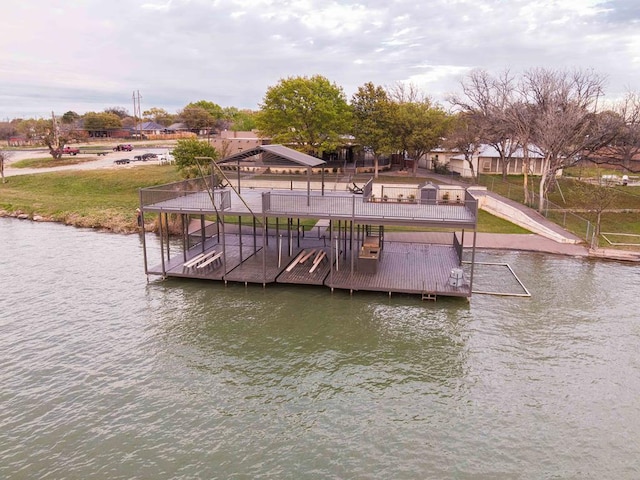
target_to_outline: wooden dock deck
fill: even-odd
[[[364,273],[356,269],[352,271],[350,267],[351,257],[342,262],[338,271],[333,271],[325,282],[328,287],[356,291],[360,290],[392,293],[427,294],[454,296],[470,296],[470,288],[468,282],[459,287],[454,287],[449,284],[449,279],[452,269],[459,267],[459,262],[454,247],[446,245],[429,245],[409,243],[387,242],[378,263],[377,272],[373,273]],[[353,262],[358,262],[356,257]]]
[[[145,272],[155,275],[268,285],[273,283],[323,286],[332,289],[414,294],[427,298],[439,296],[470,297],[473,285],[473,268],[467,270],[459,281],[450,281],[455,272],[461,272],[463,247],[454,230],[470,231],[475,235],[477,220],[477,202],[467,191],[464,201],[455,205],[420,202],[377,202],[355,195],[311,192],[306,193],[251,189],[242,191],[242,196],[230,189],[217,189],[208,193],[197,190],[192,183],[187,182],[181,187],[154,187],[140,195],[142,212],[166,216],[172,214],[181,216],[186,243],[200,242],[153,267],[148,268],[145,245]],[[401,226],[421,231],[442,231],[445,242],[397,241],[392,235],[385,240],[385,228]],[[253,217],[253,225],[240,229],[219,219],[228,217],[239,218]],[[268,229],[261,225],[267,220],[282,222],[275,229],[271,223]],[[198,216],[200,225],[207,225],[204,230],[192,231],[198,224],[191,221]],[[163,258],[169,256],[168,241],[161,247]],[[307,220],[307,232],[300,231],[301,220]]]
[[[214,262],[202,268],[184,266],[201,252],[201,246],[193,247],[189,252],[187,263],[180,258],[174,258],[165,265],[165,276],[268,285],[274,283],[324,286],[334,289],[354,291],[376,291],[390,294],[395,293],[468,297],[471,293],[468,281],[457,287],[448,284],[451,270],[460,266],[456,252],[452,246],[394,242],[387,242],[375,273],[367,273],[357,270],[357,251],[354,251],[353,268],[350,251],[342,252],[336,264],[329,247],[319,246],[317,240],[301,240],[301,246],[293,249],[293,254],[288,256],[288,248],[283,248],[280,256],[276,238],[272,239],[267,247],[259,246],[254,254],[253,244],[243,244],[243,255],[241,260],[239,244],[232,244],[237,235],[228,235],[225,260]],[[205,252],[221,252],[221,244],[211,242]],[[151,268],[150,273],[161,274],[162,265]],[[313,260],[322,255],[315,265]],[[298,261],[306,256],[304,262]]]

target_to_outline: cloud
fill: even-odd
[[[322,74],[343,88],[348,97],[367,81],[382,85],[411,81],[436,99],[458,89],[461,78],[472,68],[520,71],[533,67],[593,69],[608,77],[607,94],[614,97],[635,84],[640,72],[640,37],[636,30],[640,12],[635,0],[509,0],[433,0],[427,3],[404,0],[341,1],[321,0],[128,0],[68,2],[32,0],[13,5],[2,13],[5,26],[0,33],[0,118],[50,114],[50,110],[98,111],[113,105],[128,106],[133,91],[141,91],[143,108],[161,107],[173,112],[192,101],[207,99],[224,106],[257,109],[268,87],[289,76]]]
[[[635,0],[610,0],[599,3],[598,6],[605,14],[605,18],[610,22],[615,24],[619,23],[637,25],[640,21],[640,4]]]

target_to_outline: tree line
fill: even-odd
[[[498,152],[504,176],[517,153],[523,160],[525,203],[531,203],[528,186],[531,153],[542,158],[542,171],[538,178],[539,208],[544,209],[543,201],[558,172],[582,160],[615,166],[630,171],[640,171],[640,97],[633,91],[617,102],[604,103],[604,78],[593,71],[576,70],[568,71],[535,68],[518,75],[506,71],[493,75],[483,70],[471,71],[461,82],[461,92],[448,96],[450,107],[446,110],[412,85],[400,84],[385,88],[369,82],[358,88],[348,102],[341,88],[321,76],[287,78],[268,89],[256,118],[258,129],[278,142],[291,144],[310,154],[330,151],[348,138],[373,152],[376,177],[379,156],[397,153],[416,160],[436,148],[444,148],[459,152],[466,160],[474,176],[474,157],[482,145],[490,145]]]
[[[542,158],[542,171],[538,181],[539,198],[545,198],[557,172],[582,160],[611,165],[630,171],[638,171],[640,148],[640,97],[632,91],[618,101],[605,103],[604,78],[593,71],[577,70],[570,71],[536,68],[517,75],[507,71],[495,74],[476,69],[461,80],[459,92],[448,97],[447,109],[413,85],[400,83],[384,87],[367,81],[348,99],[340,86],[321,75],[289,77],[268,88],[257,111],[223,108],[212,102],[203,100],[189,104],[174,116],[159,107],[144,111],[144,118],[166,125],[179,119],[193,129],[224,130],[255,130],[275,143],[282,143],[312,155],[320,156],[348,143],[365,148],[373,155],[376,177],[380,157],[396,154],[413,159],[413,170],[417,169],[417,160],[436,148],[450,149],[464,156],[474,176],[474,157],[481,145],[490,145],[498,152],[504,176],[518,151],[523,160],[524,193],[527,197],[531,154]],[[125,110],[115,107],[99,113],[90,112],[81,116],[68,111],[61,118],[62,124],[71,125],[82,120],[84,126],[116,128],[138,120],[129,116]],[[10,122],[16,129],[46,132],[51,126],[50,120],[18,120]]]
[[[15,136],[20,136],[29,142],[37,142],[47,144],[48,140],[55,141],[54,137],[58,135],[58,143],[63,144],[68,142],[85,140],[90,137],[125,129],[134,130],[140,122],[153,122],[163,127],[168,127],[175,123],[183,123],[186,129],[197,133],[201,131],[219,131],[224,129],[251,130],[255,128],[254,111],[242,110],[232,107],[224,108],[211,101],[201,100],[188,104],[174,115],[162,108],[154,107],[144,111],[141,118],[129,114],[128,109],[121,107],[110,107],[101,112],[88,112],[81,115],[73,111],[68,111],[59,117],[45,118],[17,118],[10,121],[0,122],[0,140],[7,140]]]

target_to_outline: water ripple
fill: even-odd
[[[1,478],[111,479],[184,478],[638,478],[640,365],[637,353],[640,342],[640,323],[632,308],[640,283],[637,269],[625,265],[519,253],[489,253],[484,260],[509,261],[534,295],[529,299],[476,296],[470,302],[453,300],[422,302],[416,298],[327,292],[323,289],[263,288],[181,281],[145,281],[139,238],[0,219],[0,232],[5,248],[0,253],[0,312],[0,474]],[[626,289],[616,288],[624,277]]]

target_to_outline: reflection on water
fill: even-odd
[[[637,355],[640,335],[636,296],[640,286],[638,266],[514,252],[480,253],[481,261],[508,262],[533,294],[529,299],[475,295],[470,303],[456,298],[423,303],[419,298],[365,293],[328,292],[325,288],[274,286],[262,287],[192,281],[146,281],[139,237],[105,234],[59,226],[0,219],[0,312],[0,404],[0,475],[4,478],[319,478],[638,478],[640,366]]]

